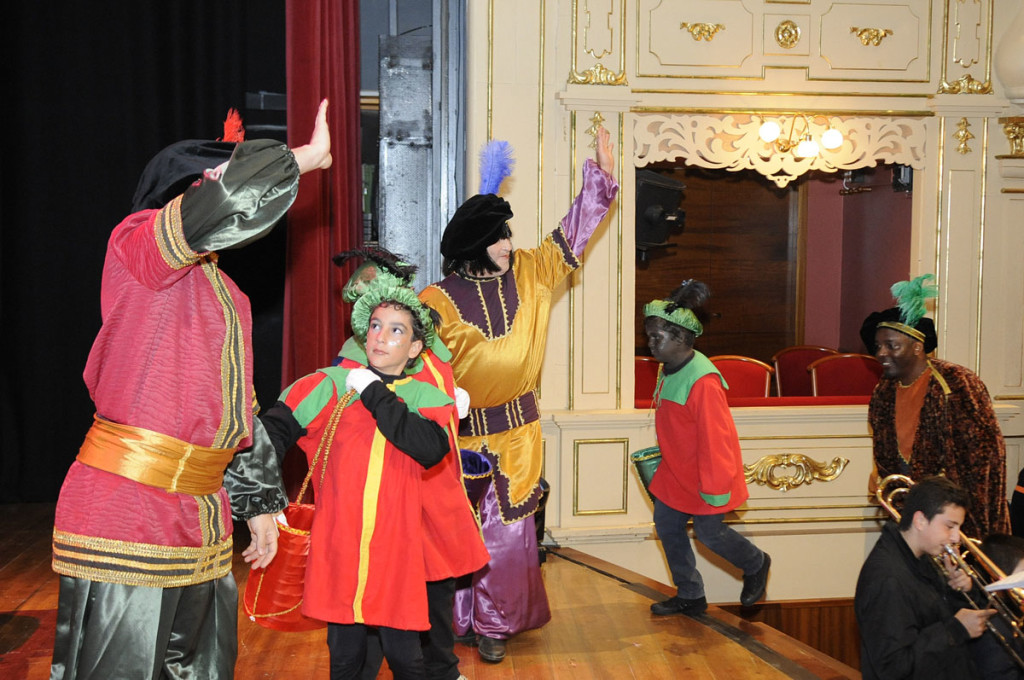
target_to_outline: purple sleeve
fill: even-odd
[[[570,209],[561,222],[561,227],[575,256],[580,256],[599,223],[603,220],[612,201],[616,198],[619,186],[615,178],[601,170],[594,160],[586,159],[583,172],[583,188],[576,197]]]

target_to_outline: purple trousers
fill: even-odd
[[[487,637],[506,639],[520,632],[541,627],[551,619],[550,610],[541,574],[534,516],[506,525],[501,519],[492,482],[487,488],[480,504],[480,511],[483,539],[491,557],[490,562],[472,575],[470,587],[461,588],[456,592],[454,608],[454,625],[457,635],[466,635],[470,630]]]

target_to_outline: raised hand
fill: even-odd
[[[333,162],[331,151],[331,140],[329,127],[326,116],[328,105],[328,100],[324,99],[319,106],[314,125],[314,130],[308,144],[293,149],[294,154],[301,174],[313,170],[330,168]]]
[[[614,167],[614,162],[613,151],[614,145],[610,140],[610,133],[603,126],[597,129],[597,140],[596,161],[601,169],[609,175],[613,175]]]

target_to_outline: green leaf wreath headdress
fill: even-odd
[[[657,317],[691,331],[698,337],[703,333],[703,327],[694,310],[699,309],[707,300],[710,294],[706,285],[702,282],[689,279],[682,282],[678,288],[672,292],[668,299],[655,300],[646,304],[643,309],[644,317]]]
[[[346,302],[354,302],[351,317],[352,330],[360,344],[365,344],[371,314],[382,302],[393,301],[408,307],[418,319],[424,331],[423,343],[425,348],[432,347],[436,334],[435,325],[431,309],[420,301],[411,285],[418,267],[404,261],[398,256],[382,249],[363,248],[343,252],[331,258],[336,265],[341,266],[354,257],[362,257],[367,261],[360,265],[343,288],[342,297]]]

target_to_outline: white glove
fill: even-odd
[[[370,383],[381,380],[372,370],[364,368],[356,368],[349,371],[345,381],[346,390],[354,390],[360,394]]]
[[[458,416],[460,420],[464,419],[468,414],[470,406],[470,396],[468,392],[462,388],[456,386],[455,390],[454,399],[457,410]]]

